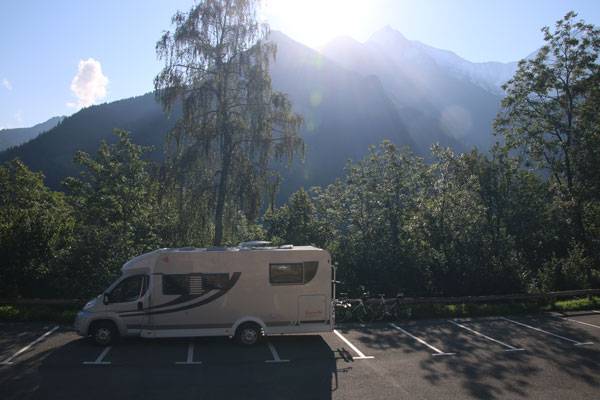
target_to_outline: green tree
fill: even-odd
[[[264,224],[267,234],[272,240],[299,245],[323,245],[323,239],[318,225],[315,219],[315,208],[309,195],[304,189],[300,189],[289,197],[287,204],[274,210],[267,210],[264,217]]]
[[[214,226],[213,244],[217,246],[223,244],[226,228],[235,223],[226,216],[237,216],[239,209],[250,222],[257,218],[271,163],[275,159],[292,158],[294,153],[302,149],[302,142],[297,133],[302,119],[292,112],[291,104],[285,95],[272,91],[268,65],[275,55],[276,46],[267,41],[268,27],[257,22],[256,14],[259,4],[258,0],[202,0],[187,13],[178,12],[173,18],[174,31],[165,33],[157,45],[157,55],[166,64],[155,80],[157,95],[167,111],[181,104],[182,117],[168,139],[168,174],[169,188],[175,199],[180,216],[178,223],[184,230],[178,240],[185,241],[189,224],[195,224],[203,230],[210,229],[209,220]],[[188,212],[190,207],[200,210],[200,215]]]
[[[55,284],[56,272],[61,260],[73,241],[73,214],[62,193],[52,192],[43,184],[43,174],[30,171],[23,163],[16,159],[0,166],[0,297],[58,297]]]
[[[360,285],[365,285],[375,292],[383,292],[394,295],[401,291],[413,294],[425,292],[427,283],[418,258],[423,243],[412,240],[412,232],[415,228],[415,211],[422,192],[427,185],[425,164],[406,149],[399,149],[390,142],[384,142],[378,147],[371,147],[370,152],[363,160],[347,166],[346,176],[325,188],[315,190],[315,200],[316,217],[326,245],[339,265],[339,278],[347,284],[350,291]]]
[[[75,157],[75,161],[82,169],[81,176],[77,178],[70,177],[65,180],[65,185],[70,195],[69,200],[74,210],[76,222],[74,235],[77,239],[69,258],[65,264],[64,285],[72,287],[72,293],[81,296],[89,295],[104,288],[119,272],[120,265],[132,257],[160,247],[165,217],[164,212],[158,205],[158,182],[151,174],[151,164],[142,158],[146,148],[132,143],[127,133],[119,130],[114,131],[118,139],[115,144],[110,145],[103,141],[95,157],[80,151]]]
[[[565,212],[565,221],[570,227],[569,237],[565,238],[565,249],[572,240],[583,244],[589,254],[596,254],[596,260],[600,261],[598,230],[600,223],[598,184],[600,177],[600,154],[598,150],[600,125],[599,100],[600,65],[598,61],[600,54],[600,29],[581,20],[575,21],[577,14],[570,12],[557,22],[553,31],[548,27],[543,28],[545,44],[532,59],[521,61],[515,75],[504,87],[507,94],[502,103],[503,109],[495,122],[496,131],[503,136],[507,148],[521,150],[528,163],[532,163],[549,174],[556,201]],[[592,274],[591,268],[587,273],[589,280]]]

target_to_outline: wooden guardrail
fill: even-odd
[[[453,297],[403,297],[397,299],[400,304],[408,305],[427,304],[458,304],[481,303],[508,302],[541,300],[548,301],[554,301],[558,299],[574,298],[595,295],[600,295],[600,289],[586,289],[584,290],[576,290],[553,292],[549,292],[537,294],[517,294],[499,295],[477,296]]]
[[[76,299],[28,299],[21,298],[17,299],[0,299],[0,305],[40,305],[63,306],[80,306],[86,303],[85,301]]]
[[[584,290],[577,290],[550,292],[537,294],[517,294],[499,295],[477,296],[449,297],[402,297],[397,299],[400,304],[407,305],[430,304],[459,304],[482,303],[529,301],[537,300],[552,301],[559,299],[582,297],[594,295],[600,295],[600,289],[586,289]],[[78,306],[83,305],[85,301],[74,299],[0,299],[0,305],[43,305],[66,306]]]

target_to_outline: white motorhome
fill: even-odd
[[[106,345],[121,336],[137,335],[146,338],[221,336],[235,337],[241,344],[253,345],[262,334],[271,335],[332,331],[334,323],[334,273],[329,252],[312,246],[292,246],[268,247],[269,242],[247,242],[231,248],[193,248],[161,249],[136,257],[124,264],[121,276],[105,292],[86,304],[76,317],[75,327],[81,336],[91,336],[97,344]]]

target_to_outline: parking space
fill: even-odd
[[[125,339],[111,347],[98,347],[79,337],[68,328],[44,324],[0,324],[0,363],[9,360],[0,366],[0,399],[37,398],[51,399],[81,397],[84,393],[87,398],[157,398],[161,396],[192,398],[355,398],[433,398],[446,397],[469,398],[545,398],[549,397],[592,398],[600,393],[600,313],[588,312],[466,319],[389,322],[365,325],[349,324],[337,327],[336,331],[317,335],[276,336],[267,338],[255,347],[242,347],[225,338],[165,339],[161,340]]]
[[[10,324],[6,324],[0,331],[0,363],[8,363],[12,362],[12,357],[21,350],[29,345],[55,327],[53,325],[32,323],[34,324],[14,323]]]

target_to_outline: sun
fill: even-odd
[[[345,36],[360,37],[364,28],[364,22],[369,16],[368,2],[353,0],[262,0],[263,16],[270,24],[272,28],[279,30],[301,42],[312,47],[318,47],[338,36]]]

